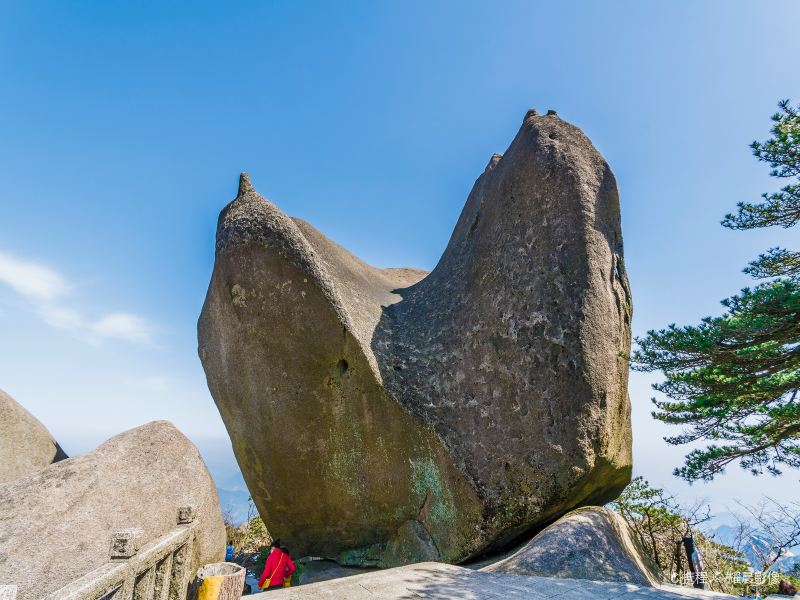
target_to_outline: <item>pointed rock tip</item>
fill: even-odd
[[[493,168],[502,159],[503,155],[500,153],[494,153],[491,157],[486,167],[485,166],[485,171],[487,171]]]
[[[249,176],[247,172],[242,172],[239,179],[238,196],[241,196],[247,193],[255,191],[251,182]]]
[[[524,118],[524,120],[526,120],[532,117],[538,116],[539,114],[537,110],[533,108],[532,108],[527,111],[527,112]]]

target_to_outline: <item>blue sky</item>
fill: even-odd
[[[626,259],[633,286],[635,333],[674,322],[687,323],[720,311],[718,301],[751,282],[740,269],[761,251],[776,244],[799,246],[796,231],[731,232],[718,225],[725,211],[779,185],[749,153],[748,142],[766,137],[776,102],[785,96],[800,100],[798,2],[726,2],[308,2],[169,3],[161,2],[0,2],[0,340],[0,385],[43,420],[70,453],[85,451],[116,432],[156,418],[170,419],[201,446],[221,486],[238,486],[221,422],[209,394],[196,352],[196,323],[212,268],[215,221],[219,211],[235,194],[238,172],[248,170],[257,189],[291,215],[302,217],[373,265],[432,268],[441,255],[471,186],[493,153],[506,149],[528,108],[553,109],[587,133],[615,170],[621,192]],[[762,490],[796,497],[798,474],[755,480],[735,467],[717,483],[689,487],[670,476],[686,449],[668,447],[659,438],[670,431],[650,419],[650,376],[632,376],[636,472],[681,494],[707,496],[721,509],[738,497],[752,499]]]

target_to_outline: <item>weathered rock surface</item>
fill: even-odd
[[[630,348],[631,299],[623,262],[618,195],[612,171],[582,132],[554,115],[540,116],[531,110],[505,156],[495,155],[473,188],[440,263],[431,274],[409,269],[377,269],[364,263],[301,220],[291,219],[257,193],[243,174],[237,197],[219,216],[214,273],[198,325],[199,351],[210,389],[232,439],[234,450],[254,499],[269,528],[298,553],[334,557],[345,551],[389,546],[383,565],[426,557],[433,546],[440,560],[456,561],[494,549],[577,506],[604,503],[617,495],[630,479],[631,445],[626,355]]]
[[[8,482],[45,467],[55,462],[67,458],[67,456],[44,425],[6,393],[0,390],[0,483]]]
[[[623,581],[645,586],[657,586],[665,581],[658,567],[649,558],[622,517],[609,509],[598,507],[586,507],[571,512],[543,530],[514,554],[481,570],[485,572],[605,581]]]
[[[192,565],[193,571],[205,563],[221,560],[224,556],[225,532],[215,486],[195,446],[168,422],[154,422],[113,437],[90,453],[70,458],[0,486],[0,584],[16,584],[19,588],[18,600],[41,598],[108,562],[112,533],[127,529],[141,528],[140,543],[144,545],[177,528],[178,508],[193,505],[198,526]]]
[[[693,598],[700,600],[732,600],[736,597],[717,592],[663,584],[657,589],[629,583],[611,582],[529,576],[524,577],[475,571],[448,564],[428,562],[308,584],[277,591],[271,599],[336,600],[340,599],[355,600],[407,600],[413,598],[444,600],[502,600],[521,597],[527,600],[685,600]]]

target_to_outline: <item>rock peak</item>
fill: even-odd
[[[239,180],[238,192],[237,196],[242,196],[248,193],[255,191],[249,176],[247,172],[241,172]]]
[[[486,167],[485,166],[485,171],[488,171],[495,167],[502,158],[504,154],[498,153],[494,153],[490,159]]]
[[[530,113],[502,157],[492,156],[488,170],[476,180],[436,269],[421,280],[368,266],[306,222],[291,219],[255,191],[226,206],[219,220],[214,272],[198,326],[199,353],[212,394],[226,422],[244,476],[262,514],[270,514],[270,533],[287,541],[297,555],[337,556],[341,564],[389,566],[429,558],[455,563],[503,548],[522,531],[535,531],[573,507],[589,504],[601,505],[618,496],[631,477],[631,435],[626,362],[618,357],[630,354],[631,297],[623,266],[618,193],[610,168],[582,131],[557,117]],[[263,419],[265,405],[280,411],[280,427],[271,429]],[[292,472],[320,482],[318,486],[298,486]]]

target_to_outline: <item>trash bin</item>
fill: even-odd
[[[225,562],[206,564],[197,572],[198,588],[197,600],[239,600],[242,595],[247,569],[237,564]]]

